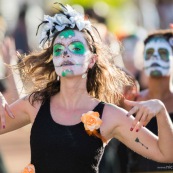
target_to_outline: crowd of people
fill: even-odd
[[[68,173],[72,172],[79,173],[116,173],[145,172],[167,172],[173,170],[173,152],[171,148],[173,145],[173,109],[172,105],[173,97],[172,83],[173,65],[173,29],[158,29],[148,35],[143,42],[143,72],[129,70],[133,67],[123,61],[122,46],[119,41],[109,33],[105,26],[103,31],[98,23],[94,25],[85,15],[78,12],[69,5],[56,3],[59,10],[52,16],[46,15],[38,27],[38,33],[40,34],[39,51],[25,52],[26,50],[16,53],[15,38],[2,37],[0,47],[1,63],[4,75],[0,81],[0,127],[1,125],[0,134],[4,134],[15,130],[32,123],[30,139],[31,161],[28,166],[24,168],[24,173],[30,172],[43,173],[55,173],[59,172]],[[26,94],[21,97],[14,77],[16,70]],[[147,80],[147,87],[143,88],[139,80]],[[137,74],[145,73],[145,78],[138,80]],[[3,156],[2,159],[2,173],[6,171],[3,164]]]

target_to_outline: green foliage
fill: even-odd
[[[127,0],[65,0],[65,3],[68,3],[72,5],[73,4],[79,4],[83,6],[84,8],[91,7],[97,2],[102,2],[106,3],[111,6],[116,7],[120,6],[129,1]]]

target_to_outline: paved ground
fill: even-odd
[[[30,126],[26,126],[26,127],[20,129],[13,132],[8,133],[0,136],[0,150],[3,157],[3,160],[5,165],[8,172],[6,173],[21,173],[22,169],[30,162],[30,147],[29,143],[30,131]]]

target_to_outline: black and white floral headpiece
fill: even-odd
[[[86,29],[90,33],[92,32],[92,28],[91,24],[89,20],[85,19],[84,15],[80,13],[75,10],[69,5],[64,6],[63,4],[58,3],[60,6],[60,12],[54,15],[53,17],[48,15],[44,15],[44,18],[42,22],[38,27],[37,31],[37,33],[40,26],[43,25],[43,27],[41,33],[40,43],[40,47],[43,48],[46,42],[50,42],[56,33],[61,31],[65,29],[66,28],[73,28],[77,27],[79,31]]]

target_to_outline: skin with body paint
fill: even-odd
[[[144,54],[144,69],[147,76],[158,77],[165,76],[169,76],[171,72],[171,67],[173,59],[173,54],[172,49],[168,42],[162,37],[157,37],[159,38],[154,38],[152,39],[146,44]]]
[[[59,34],[60,38],[70,38],[75,36],[75,34],[73,30],[67,30],[63,31]]]
[[[82,37],[82,33],[76,30],[64,30],[66,31],[62,31],[57,37],[54,42],[53,51],[53,61],[57,75],[64,77],[67,77],[76,75],[80,75],[85,74],[88,69],[88,68],[92,55],[87,44],[85,39]]]

